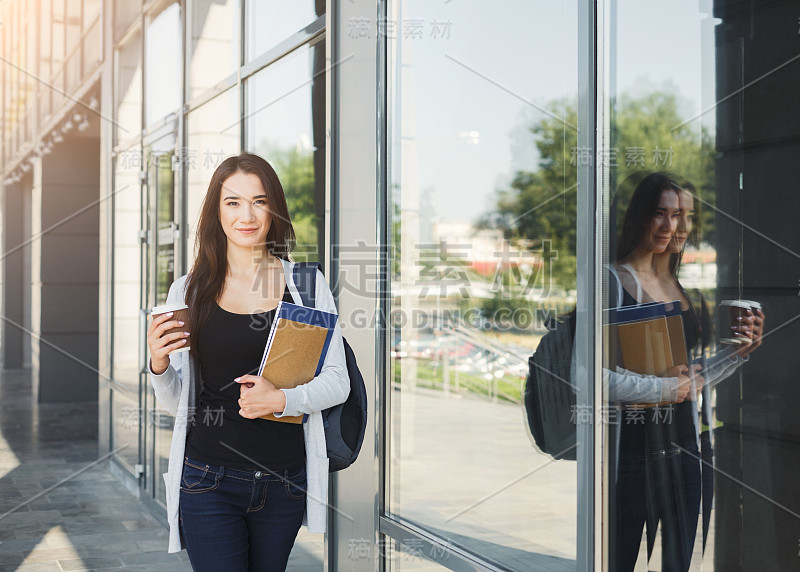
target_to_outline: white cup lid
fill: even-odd
[[[164,313],[177,311],[182,309],[186,309],[189,307],[184,303],[173,303],[157,306],[152,308],[151,313],[155,315]]]
[[[746,301],[738,300],[724,300],[720,302],[720,306],[730,306],[744,308],[750,308],[750,304]]]
[[[752,308],[757,309],[761,309],[762,307],[760,303],[761,302],[750,300],[743,300],[741,301],[747,304]]]

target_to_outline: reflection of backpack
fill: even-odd
[[[356,363],[355,356],[347,341],[343,339],[347,371],[350,383],[350,392],[345,402],[322,411],[324,423],[327,454],[329,461],[329,471],[333,472],[349,467],[356,459],[363,443],[367,421],[367,399],[365,383]],[[316,275],[319,263],[296,263],[294,267],[294,279],[304,305],[315,308]]]
[[[556,459],[576,460],[576,430],[575,417],[576,393],[570,377],[573,341],[575,336],[576,316],[574,311],[559,320],[551,319],[547,321],[548,332],[541,340],[536,350],[528,359],[529,369],[524,390],[523,399],[528,426],[536,446],[542,452]]]

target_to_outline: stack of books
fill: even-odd
[[[312,308],[281,301],[277,308],[260,366],[257,374],[267,379],[278,389],[290,389],[308,382],[318,375],[322,368],[337,320],[337,315]],[[261,418],[292,423],[303,423],[303,416],[285,416],[278,418],[271,414]]]
[[[665,372],[677,365],[688,365],[688,355],[683,327],[680,301],[657,302],[613,308],[605,311],[604,322],[606,331],[607,347],[606,363],[611,367],[618,366],[633,372],[648,375],[663,376]]]

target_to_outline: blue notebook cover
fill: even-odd
[[[679,300],[669,302],[652,302],[634,306],[626,306],[608,309],[604,311],[604,324],[616,324],[644,320],[662,316],[668,317],[681,314],[681,308]]]
[[[338,319],[337,315],[312,308],[297,305],[292,303],[281,301],[277,307],[266,345],[258,371],[263,372],[272,348],[276,333],[279,329],[278,325],[287,321],[312,326],[326,330],[325,338],[320,353],[314,376],[319,375],[322,369],[336,323]],[[264,417],[279,421],[286,420],[283,418],[275,419],[273,415]],[[303,422],[307,421],[308,415],[306,414],[301,417]]]
[[[319,375],[321,371],[338,317],[337,315],[319,310],[314,308],[298,305],[284,301],[280,301],[278,305],[259,369],[259,371],[263,370],[277,325],[280,319],[285,319],[304,324],[325,328],[328,330],[327,336],[317,366],[315,375]]]

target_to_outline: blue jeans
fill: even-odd
[[[184,463],[180,495],[180,514],[181,530],[193,569],[197,571],[248,571],[283,571],[302,521],[306,505],[306,473],[305,466],[285,471],[280,475],[262,471],[247,471],[198,462],[186,457]]]

